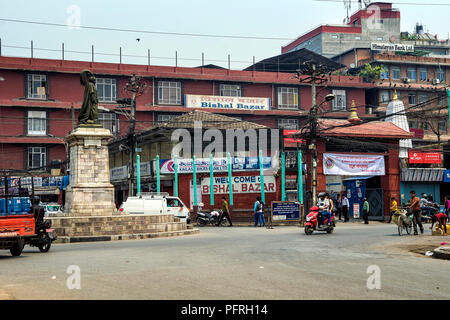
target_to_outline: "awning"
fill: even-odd
[[[443,182],[444,172],[447,170],[444,168],[403,168],[401,175],[401,181],[404,182]]]

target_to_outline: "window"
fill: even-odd
[[[117,98],[116,81],[116,79],[100,78],[98,78],[96,82],[96,86],[98,94],[98,97],[99,101],[106,102],[115,102]]]
[[[226,96],[241,97],[241,86],[239,85],[233,85],[221,84],[220,87],[220,96]]]
[[[417,71],[415,68],[408,68],[407,72],[408,78],[415,81],[417,79],[416,75]]]
[[[331,37],[334,39],[338,39],[338,35],[332,35]]]
[[[181,105],[181,83],[179,82],[159,81],[158,84],[158,103],[160,104]]]
[[[46,111],[28,111],[27,116],[28,114],[28,123],[27,134],[30,135],[46,135],[47,133]]]
[[[377,37],[377,41],[382,41],[383,39],[383,37]],[[381,23],[382,23],[382,20],[378,21]]]
[[[428,100],[428,95],[426,94],[420,94],[419,97],[419,102],[422,103],[427,102]]]
[[[400,68],[398,67],[392,67],[392,79],[396,80],[400,80]]]
[[[355,40],[361,40],[361,36],[355,36]]]
[[[157,120],[158,123],[163,123],[168,122],[177,117],[179,116],[177,115],[171,115],[173,114],[167,115],[169,114],[164,114],[162,115],[158,115]]]
[[[30,74],[28,76],[28,98],[31,99],[45,99],[47,98],[46,93],[46,88],[47,82],[46,75]]]
[[[409,128],[417,128],[417,122],[415,121],[410,121],[408,122]]]
[[[421,128],[425,131],[429,130],[428,129],[428,123],[426,122],[422,122],[421,124]]]
[[[298,90],[299,89],[295,88],[280,87],[279,89],[278,87],[278,107],[281,109],[297,109],[298,107]]]
[[[408,103],[411,105],[415,105],[417,102],[417,98],[415,93],[409,93],[408,96]]]
[[[103,127],[103,128],[111,130],[109,131],[114,134],[119,132],[119,119],[118,119],[116,114],[111,112],[112,113],[103,112],[98,114],[98,118]]]
[[[346,91],[344,90],[333,90],[333,92],[332,92],[335,97],[333,101],[332,99],[332,109],[333,111],[338,110],[347,110]]]
[[[283,129],[298,130],[298,119],[278,119],[278,127],[279,129]]]
[[[389,79],[389,68],[387,67],[383,67],[382,72],[380,74],[380,79]]]
[[[428,77],[427,76],[427,69],[425,68],[420,68],[419,71],[419,77],[420,81],[427,81]]]
[[[29,147],[28,150],[28,169],[36,169],[44,171],[46,166],[46,148],[44,147]]]
[[[443,83],[446,82],[445,71],[441,69],[438,69],[437,72],[437,79],[441,82],[439,83]]]
[[[380,102],[385,103],[385,102],[389,102],[390,98],[390,92],[386,90],[384,90],[380,92]]]
[[[447,132],[447,125],[445,120],[440,120],[438,123],[438,128],[439,132]]]

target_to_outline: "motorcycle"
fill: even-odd
[[[40,251],[44,253],[49,251],[51,247],[52,242],[56,240],[57,238],[55,234],[53,229],[51,229],[52,222],[49,220],[36,223],[36,230],[35,232],[36,236],[29,238],[25,244],[29,244],[30,246],[37,247]]]
[[[53,229],[51,228],[52,224],[51,220],[43,220],[45,215],[45,211],[43,207],[34,206],[33,211],[34,211],[35,225],[35,235],[27,239],[24,243],[34,247],[38,247],[39,251],[44,253],[49,251],[51,247],[52,242],[56,240],[57,238],[55,234]],[[34,202],[39,203],[37,197]]]
[[[319,218],[323,219],[322,218],[318,216],[322,214],[321,213],[318,206],[313,206],[310,210],[310,211],[306,218],[306,221],[304,230],[306,235],[310,235],[315,231],[325,231],[329,234],[331,234],[336,226],[334,213],[331,213],[331,219],[327,218],[322,224],[319,228],[318,226]]]
[[[433,217],[434,216],[440,212],[440,205],[435,202],[429,202],[429,205],[425,208],[428,210],[424,210],[424,208],[422,208],[422,222],[431,222]]]
[[[208,212],[204,212],[202,211],[203,205],[199,203],[199,212],[198,210],[196,221],[197,225],[201,227],[209,224],[210,225],[217,225],[222,214],[222,210],[215,210],[209,213]],[[221,225],[221,226],[225,226],[227,224],[227,220],[226,218],[222,220]]]

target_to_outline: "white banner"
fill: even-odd
[[[414,45],[402,44],[382,43],[371,43],[371,50],[376,51],[389,51],[408,52],[414,52]]]
[[[260,176],[236,176],[232,178],[232,183],[233,193],[261,193],[261,183]],[[229,194],[229,188],[228,177],[214,177],[214,194]],[[267,193],[271,193],[276,192],[276,184],[274,176],[264,176],[264,183],[265,187],[264,191]],[[202,194],[210,194],[210,177],[206,178],[203,178],[201,185],[202,189]]]
[[[213,109],[224,109],[247,110],[270,110],[270,98],[264,98],[238,97],[216,96],[200,95],[185,95],[185,103],[186,107],[190,108]]]
[[[325,175],[334,175],[357,176],[362,176],[366,175],[375,176],[385,176],[385,165],[384,156],[380,155],[360,155],[340,154],[324,153],[323,158],[323,167]]]

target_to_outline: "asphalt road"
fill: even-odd
[[[49,253],[41,253],[35,248],[27,247],[21,257],[11,257],[8,251],[0,251],[0,297],[7,294],[16,299],[279,299],[450,299],[450,261],[434,259],[410,252],[409,249],[439,244],[443,237],[431,237],[429,229],[424,236],[398,236],[395,225],[374,223],[369,225],[355,224],[339,224],[334,234],[316,233],[307,237],[299,227],[277,227],[273,229],[242,227],[202,228],[200,235],[144,240],[54,245]],[[381,289],[368,290],[367,285],[367,268],[372,265],[378,266],[381,273]],[[81,289],[67,289],[67,268],[71,265],[80,266]]]

